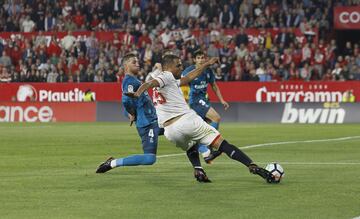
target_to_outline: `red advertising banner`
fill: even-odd
[[[0,122],[96,122],[96,102],[80,103],[51,103],[29,102],[0,102]]]
[[[7,83],[9,84],[0,83],[0,101],[16,101],[23,102],[27,101],[50,102],[84,102],[84,96],[86,92],[91,92],[93,97],[97,101],[112,101],[121,99],[121,83],[25,83]]]
[[[360,94],[360,81],[351,81],[347,82],[265,82],[267,83],[259,82],[219,82],[217,83],[225,100],[229,102],[337,102],[350,101],[348,96],[354,96],[355,101],[359,102]],[[211,101],[217,102],[218,100],[213,91],[209,87],[209,97]]]
[[[352,95],[356,102],[360,102],[360,81],[336,82],[322,82],[317,82],[226,82],[217,82],[218,85],[225,100],[231,102],[341,102]],[[29,84],[13,83],[0,83],[0,101],[11,101],[24,102],[28,101],[43,102],[83,102],[84,93],[88,90],[92,91],[93,96],[96,101],[121,101],[121,84],[117,83],[33,83]],[[209,97],[211,101],[218,102],[217,98],[209,87]]]
[[[360,29],[360,6],[353,6],[351,7],[335,7],[334,10],[334,25],[335,29]]]

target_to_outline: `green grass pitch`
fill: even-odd
[[[352,218],[360,216],[360,125],[292,125],[258,124],[221,124],[220,131],[228,141],[240,147],[258,144],[278,142],[299,141],[244,149],[246,153],[263,166],[272,161],[277,161],[284,167],[286,176],[279,185],[270,185],[255,175],[251,175],[245,167],[223,155],[212,165],[203,164],[213,184],[201,184],[194,181],[192,167],[184,155],[164,157],[163,155],[183,153],[161,136],[158,151],[159,158],[154,166],[118,168],[105,174],[95,174],[95,170],[99,163],[111,155],[117,157],[141,152],[140,142],[135,128],[123,123],[90,123],[26,124],[15,124],[0,124],[0,218],[138,218],[289,218]],[[333,139],[349,136],[356,136],[348,139],[311,142],[306,140]]]

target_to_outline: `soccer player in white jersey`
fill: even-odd
[[[249,168],[250,172],[258,175],[265,179],[268,183],[274,182],[274,177],[266,170],[258,166],[242,151],[237,147],[229,143],[221,137],[220,133],[214,128],[208,124],[188,106],[180,90],[180,86],[187,84],[201,74],[203,70],[219,60],[216,58],[211,58],[196,68],[184,77],[181,77],[183,66],[180,58],[175,55],[167,55],[163,57],[161,64],[163,71],[156,75],[154,79],[143,84],[139,88],[135,93],[126,93],[126,95],[137,99],[142,93],[150,88],[156,87],[153,100],[158,117],[159,127],[166,129],[164,134],[166,138],[184,150],[189,154],[193,156],[192,163],[198,173],[203,175],[203,182],[210,182],[201,167],[199,155],[197,149],[196,144],[201,144],[209,146],[226,154],[231,158],[242,163]],[[196,164],[200,164],[197,171]],[[200,182],[199,178],[196,179]]]

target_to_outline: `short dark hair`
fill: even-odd
[[[197,50],[193,52],[193,58],[197,58],[195,57],[203,55],[205,56],[205,53],[201,50]]]
[[[125,54],[125,55],[122,60],[122,65],[123,65],[127,62],[132,58],[136,57],[138,56],[133,53],[129,53]]]
[[[161,64],[163,68],[167,68],[169,65],[174,64],[174,61],[180,59],[177,55],[169,54],[168,54],[162,57],[162,59]]]

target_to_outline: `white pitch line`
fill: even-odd
[[[176,153],[178,154],[173,154],[163,155],[155,156],[158,158],[173,157],[178,156],[185,155],[185,153]]]
[[[355,139],[360,139],[360,136],[350,136],[346,137],[336,138],[329,139],[325,139],[309,140],[295,141],[277,142],[267,143],[250,145],[241,147],[238,148],[243,150],[246,149],[261,147],[264,147],[276,145],[294,144],[303,143],[309,143],[326,142],[339,141],[343,141]],[[156,157],[159,158],[163,158],[168,157],[181,156],[186,154],[184,153],[178,153],[176,154],[160,155]]]

